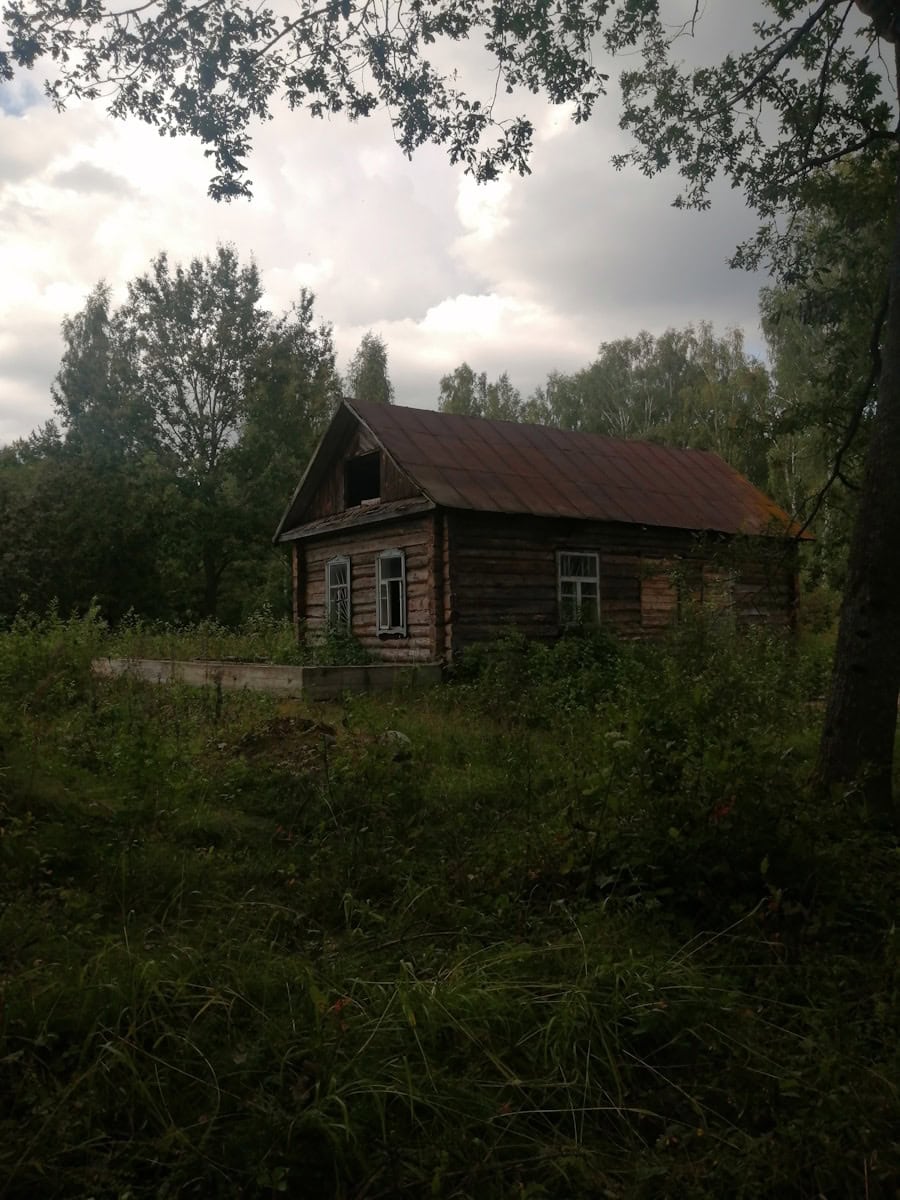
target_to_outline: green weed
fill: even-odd
[[[24,623],[1,638],[0,749],[0,1197],[105,1197],[486,1197],[740,1198],[890,1195],[900,1171],[895,1135],[898,1062],[897,844],[867,829],[849,794],[817,808],[805,786],[814,739],[816,674],[790,646],[762,635],[713,637],[701,626],[683,626],[667,644],[643,648],[578,637],[552,649],[507,640],[453,686],[412,697],[357,698],[328,709],[248,694],[90,679],[96,622]]]
[[[135,614],[128,614],[111,633],[105,644],[105,652],[116,657],[154,657],[213,660],[233,660],[291,665],[353,665],[369,661],[369,657],[357,641],[345,630],[337,627],[299,638],[291,620],[274,616],[270,608],[263,606],[237,627],[225,626],[212,619],[185,624],[166,622],[149,622]]]

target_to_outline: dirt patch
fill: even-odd
[[[328,752],[337,740],[337,731],[335,727],[324,722],[298,716],[277,716],[260,728],[245,733],[234,746],[234,751],[252,762],[264,760],[269,764],[296,771],[307,771],[321,768],[327,759]]]

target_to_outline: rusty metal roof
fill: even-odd
[[[352,400],[341,406],[361,419],[392,458],[434,504],[451,508],[628,523],[734,534],[797,533],[796,525],[778,505],[712,452],[610,438],[595,434]]]

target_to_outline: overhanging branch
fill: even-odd
[[[785,58],[797,47],[806,35],[828,11],[843,3],[852,4],[852,0],[822,0],[819,6],[801,25],[797,27],[748,84],[733,97],[729,106],[734,106],[753,93],[759,85],[771,75],[779,64]]]
[[[871,364],[869,374],[859,396],[844,437],[836,453],[829,477],[816,495],[812,510],[795,535],[795,539],[801,538],[818,514],[830,489],[837,480],[847,483],[842,473],[843,460],[851,447],[858,431],[867,402],[880,376],[881,366],[880,340],[890,301],[890,284],[885,289],[874,323],[870,343]]]

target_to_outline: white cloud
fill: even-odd
[[[464,241],[471,245],[492,240],[510,224],[507,208],[512,188],[512,181],[507,177],[488,183],[479,185],[469,176],[463,176],[459,181],[457,193],[456,210],[460,222],[466,231]]]
[[[0,440],[26,433],[52,413],[49,389],[62,349],[58,323],[79,308],[98,279],[106,278],[117,301],[160,249],[176,261],[213,253],[217,241],[231,241],[260,267],[268,307],[284,311],[303,286],[316,291],[318,316],[331,322],[344,365],[368,328],[384,335],[400,402],[434,404],[440,376],[464,360],[493,375],[505,370],[527,392],[554,370],[586,365],[603,339],[701,318],[755,326],[755,282],[729,273],[723,262],[748,222],[737,198],[726,193],[711,214],[688,216],[670,210],[672,185],[611,171],[608,157],[620,143],[614,96],[598,99],[595,121],[576,129],[567,110],[526,98],[536,124],[533,174],[479,187],[431,147],[407,162],[395,145],[384,113],[354,125],[282,111],[258,129],[251,166],[254,200],[216,205],[206,194],[212,164],[192,140],[164,138],[138,122],[112,123],[95,105],[77,105],[61,116],[21,87],[0,106],[0,366]]]

